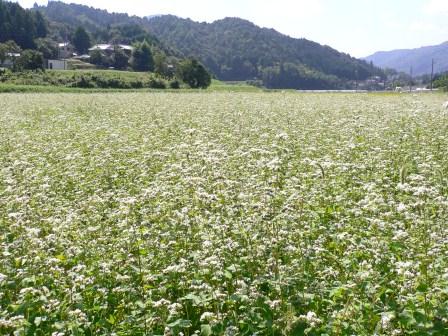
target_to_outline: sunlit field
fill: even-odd
[[[0,335],[403,335],[448,335],[448,110],[441,108],[447,97],[440,94],[411,95],[259,93],[196,93],[18,94],[2,94],[0,103]]]

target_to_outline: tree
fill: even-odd
[[[112,57],[112,63],[114,67],[114,68],[123,70],[127,68],[129,64],[129,56],[122,50],[118,48],[115,48]]]
[[[154,72],[162,76],[166,76],[168,71],[167,65],[166,62],[166,56],[164,53],[160,52],[156,52],[154,55]]]
[[[92,50],[94,51],[90,52],[90,63],[96,65],[96,66],[101,68],[105,68],[109,67],[109,61],[107,57],[99,50]]]
[[[84,54],[88,52],[88,50],[91,46],[91,42],[90,37],[86,30],[82,27],[78,27],[75,32],[73,37],[73,41],[72,42],[76,50],[79,54]]]
[[[39,11],[35,11],[34,14],[34,21],[36,33],[36,37],[41,38],[43,38],[47,36],[48,31],[47,22]]]
[[[44,62],[42,53],[34,50],[25,50],[18,59],[16,64],[16,68],[19,70],[31,70],[44,69],[43,64]]]
[[[53,59],[58,57],[59,50],[58,47],[57,43],[52,40],[48,38],[40,38],[35,40],[36,45],[36,49],[43,54],[43,57],[47,59]]]
[[[211,83],[211,76],[209,72],[205,69],[203,65],[194,59],[187,59],[180,63],[178,67],[178,77],[192,88],[201,88],[206,89]]]
[[[138,71],[154,71],[154,61],[150,45],[148,43],[145,39],[142,43],[137,43],[134,47],[132,54],[132,58],[131,63],[133,70]]]
[[[0,43],[0,63],[4,63],[7,57],[7,54],[10,53],[18,53],[22,50],[21,49],[14,41],[11,40],[4,43]]]

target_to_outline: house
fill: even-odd
[[[68,69],[68,65],[66,60],[47,60],[47,69],[56,70],[66,70]]]
[[[6,53],[6,57],[2,64],[0,61],[0,68],[11,68],[15,65],[16,61],[21,55],[20,53]]]
[[[70,58],[73,56],[74,50],[74,49],[70,42],[64,42],[58,44],[58,48],[59,52],[58,57],[60,59]]]
[[[132,53],[133,47],[129,45],[119,44],[97,44],[90,48],[89,51],[90,52],[98,50],[103,52],[106,54],[112,54],[116,48],[122,50],[130,55],[131,51]]]

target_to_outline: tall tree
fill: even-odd
[[[34,50],[24,50],[17,61],[16,67],[17,65],[18,70],[32,70],[43,69],[43,62],[44,62],[43,58],[42,53]]]
[[[78,27],[75,32],[73,38],[72,42],[76,50],[79,54],[84,54],[88,52],[88,50],[91,46],[91,40],[89,35],[86,30],[82,27]]]
[[[127,54],[122,50],[116,47],[114,48],[114,52],[112,56],[112,60],[113,66],[117,69],[123,70],[127,68],[129,64],[129,58]]]
[[[45,38],[48,32],[48,28],[47,23],[42,14],[38,11],[34,12],[34,20],[35,24],[36,36],[38,38]]]
[[[29,10],[25,10],[18,4],[0,0],[0,43],[10,40],[14,40],[19,46],[25,49],[35,47],[34,39],[40,37],[45,37],[47,33],[46,28],[46,22],[44,18],[41,14],[36,14]]]
[[[137,43],[134,48],[132,55],[132,59],[131,63],[133,70],[138,71],[154,71],[154,61],[150,45],[148,43],[145,39],[142,43]]]
[[[207,88],[211,83],[211,76],[204,67],[204,66],[195,59],[187,59],[179,64],[178,69],[178,75],[181,80],[187,84],[192,88]]]

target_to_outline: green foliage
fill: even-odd
[[[302,89],[304,88],[309,89],[331,89],[344,88],[343,81],[333,75],[327,75],[321,72],[307,68],[306,66],[301,65],[297,65],[293,63],[286,63],[279,66],[270,67],[264,68],[262,76],[264,85],[269,88]]]
[[[44,38],[47,34],[47,22],[40,13],[38,13],[23,9],[19,4],[11,2],[0,0],[0,43],[12,40],[24,49],[32,49],[36,47],[34,39],[39,38]]]
[[[94,50],[89,53],[90,57],[89,61],[90,63],[95,65],[98,67],[108,67],[109,65],[109,63],[106,57],[101,50]]]
[[[56,59],[59,57],[59,53],[58,44],[52,40],[48,38],[40,38],[35,40],[36,46],[36,50],[42,53],[43,57],[46,59]]]
[[[189,85],[190,87],[195,89],[200,88],[204,89],[211,85],[211,75],[207,71],[202,64],[201,64],[195,59],[188,59],[179,63],[177,70],[177,74],[179,78],[185,83]]]
[[[44,68],[44,61],[42,53],[38,51],[34,50],[24,50],[21,54],[21,55],[17,60],[16,65],[15,63],[16,70],[20,71],[25,70],[36,70],[40,69],[43,70]]]
[[[141,43],[136,43],[133,50],[132,54],[131,65],[134,71],[139,71],[151,71],[150,72],[154,70],[154,61],[152,53],[151,48],[146,40]]]
[[[443,74],[438,76],[437,76],[434,82],[434,86],[435,88],[439,88],[443,90],[448,91],[448,74]]]
[[[439,110],[445,94],[400,95],[396,94],[301,94],[289,92],[225,93],[204,91],[192,93],[147,92],[78,94],[3,94],[0,101],[0,243],[3,251],[0,266],[0,335],[170,335],[369,336],[416,335],[446,336],[448,331],[448,268],[447,219],[448,129],[447,116]]]
[[[340,53],[333,49],[305,39],[295,39],[281,34],[272,29],[263,29],[247,21],[234,18],[228,18],[209,24],[196,22],[172,16],[153,17],[149,22],[149,26],[154,34],[161,40],[178,49],[186,55],[192,55],[197,58],[219,79],[229,81],[253,80],[255,78],[261,79],[264,75],[266,68],[278,67],[280,63],[291,64],[298,68],[308,69],[308,71],[300,70],[300,77],[310,76],[309,80],[305,78],[299,81],[306,86],[300,88],[314,88],[315,82],[322,82],[325,86],[341,83],[356,79],[362,80],[374,75],[384,75],[380,69],[346,54]],[[291,79],[285,78],[284,84],[281,76],[276,87],[290,87]],[[338,80],[334,81],[335,76]]]
[[[68,36],[72,35],[76,27],[81,26],[85,28],[95,41],[101,41],[111,43],[132,44],[146,40],[151,46],[159,49],[168,55],[173,56],[180,56],[180,54],[163,44],[153,35],[149,32],[147,20],[136,16],[130,16],[126,14],[114,13],[108,13],[107,11],[96,9],[92,7],[75,4],[69,4],[57,1],[50,1],[47,6],[36,6],[35,9],[45,15],[52,23],[50,33],[56,40],[65,40]]]
[[[67,71],[50,70],[43,72],[32,72],[8,73],[0,77],[0,82],[5,84],[26,85],[37,86],[35,85],[56,86],[77,88],[120,89],[138,89],[145,88],[164,89],[168,87],[167,81],[152,74],[146,73],[140,73],[120,71],[98,70],[85,70]]]
[[[116,69],[124,70],[128,68],[129,64],[129,57],[124,51],[117,48],[115,48],[113,53],[112,56],[111,62],[112,66]]]
[[[90,37],[86,30],[82,27],[78,27],[75,32],[73,37],[72,42],[76,50],[79,54],[84,54],[88,53],[88,50],[91,46],[92,45]]]
[[[21,49],[15,42],[10,40],[5,43],[0,43],[0,63],[4,63],[7,58],[9,53],[17,53],[21,51]]]

